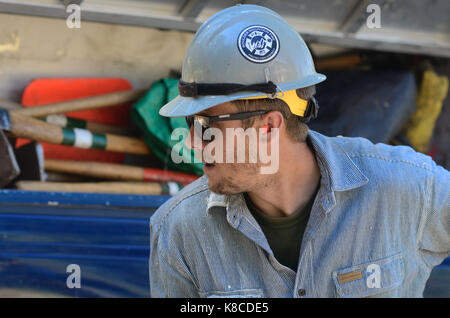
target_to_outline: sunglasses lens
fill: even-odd
[[[194,116],[189,116],[185,117],[186,122],[189,128],[191,128],[193,124],[194,120]]]
[[[189,129],[193,126],[194,126],[194,131],[195,135],[203,141],[205,141],[210,142],[214,140],[214,136],[215,135],[211,136],[210,130],[208,130],[209,127],[207,123],[204,118],[200,117],[192,116],[188,116],[186,117],[185,117],[187,125],[188,125]]]
[[[203,140],[203,136],[204,130],[203,126],[202,126],[199,124],[195,125],[194,126],[195,135],[202,140]]]
[[[202,122],[201,120],[195,118],[195,116],[189,116],[185,117],[186,122],[190,130],[194,125],[194,132],[197,137],[201,139],[206,128],[203,127]]]

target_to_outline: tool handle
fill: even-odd
[[[115,152],[120,152],[134,154],[149,154],[151,153],[145,142],[139,139],[131,137],[108,134],[93,134],[87,130],[62,128],[58,126],[50,124],[34,118],[25,116],[12,111],[9,112],[10,124],[10,132],[16,137],[24,138],[48,143],[69,145],[81,148],[91,148],[102,149]]]
[[[196,180],[199,176],[191,174],[158,169],[137,167],[128,165],[96,162],[69,160],[45,159],[44,165],[45,170],[69,173],[97,178],[102,178],[116,180],[143,181],[148,182],[163,182],[172,181],[184,184],[188,184]]]
[[[5,109],[12,110],[17,109],[21,109],[23,106],[20,104],[3,99],[0,99],[0,108]]]
[[[142,175],[142,168],[119,164],[103,163],[87,161],[68,160],[48,159],[46,158],[44,162],[44,167],[46,171],[53,171],[62,172],[97,178],[104,178],[118,180],[141,181],[143,180]]]
[[[168,189],[162,184],[156,183],[110,182],[100,182],[90,183],[84,182],[78,183],[56,182],[25,181],[24,181],[19,181],[15,183],[15,187],[20,190],[37,191],[72,192],[95,193],[104,193],[127,194],[158,195],[169,194]]]
[[[128,90],[84,98],[75,99],[67,101],[38,106],[40,107],[26,107],[19,109],[15,109],[11,111],[22,115],[34,117],[42,117],[53,114],[59,114],[90,109],[95,109],[117,105],[127,103],[135,100],[142,96],[147,91],[144,89],[137,90]]]
[[[109,134],[125,135],[129,136],[136,135],[136,131],[127,127],[106,124],[89,121],[84,120],[70,117],[60,114],[52,114],[50,115],[46,115],[42,119],[48,123],[56,125],[62,127],[75,128],[79,128],[86,129],[92,132],[102,134],[111,133]],[[20,104],[1,99],[0,100],[0,109],[15,110],[22,109],[22,110],[26,109]]]
[[[59,114],[55,114],[53,115],[49,115],[41,119],[50,124],[56,125],[61,127],[70,128],[79,128],[88,130],[94,133],[101,134],[110,134],[125,135],[129,136],[136,135],[136,131],[127,127],[115,125],[111,125],[97,122],[87,121],[83,119],[74,118]]]
[[[143,181],[175,181],[186,185],[198,179],[199,176],[192,174],[180,172],[164,170],[151,168],[143,168]]]

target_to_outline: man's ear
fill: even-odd
[[[263,122],[263,126],[268,126],[268,131],[273,128],[277,128],[280,129],[284,122],[284,118],[280,111],[270,111],[264,115]]]

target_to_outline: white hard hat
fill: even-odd
[[[311,54],[301,36],[277,13],[267,8],[256,5],[237,5],[218,12],[203,23],[197,31],[187,51],[182,70],[182,77],[179,84],[180,95],[161,108],[160,115],[171,117],[188,116],[225,102],[259,96],[265,94],[282,96],[284,92],[317,84],[325,80],[325,75],[316,72]]]

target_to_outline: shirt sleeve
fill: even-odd
[[[199,295],[188,270],[182,259],[181,253],[177,252],[176,253],[172,247],[170,253],[174,255],[169,255],[169,250],[168,248],[161,238],[161,233],[153,231],[152,225],[150,225],[150,261],[149,265],[150,287],[150,294],[152,298],[190,298],[199,297]]]
[[[428,266],[433,267],[440,264],[449,254],[450,248],[450,172],[442,167],[437,165],[433,161],[433,175],[431,180],[431,184],[429,188],[428,203],[423,213],[419,227],[420,234],[419,239],[419,250]]]

